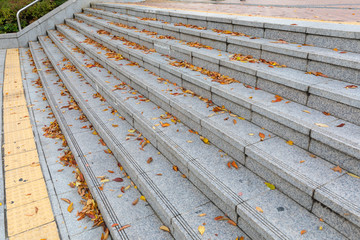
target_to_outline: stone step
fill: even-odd
[[[264,17],[256,17],[240,16],[217,13],[210,13],[198,11],[191,11],[170,9],[133,5],[106,3],[92,3],[91,7],[133,16],[140,16],[143,18],[156,18],[171,23],[181,23],[201,26],[210,29],[214,29],[228,30],[236,32],[241,32],[255,37],[271,39],[277,40],[282,39],[291,42],[295,42],[299,44],[308,44],[332,49],[337,48],[345,51],[360,52],[359,38],[360,34],[360,30],[356,25],[352,25],[333,23],[305,21],[293,19],[280,19]]]
[[[180,41],[159,39],[160,43],[154,43],[154,38],[138,31],[126,29],[115,26],[104,20],[93,17],[89,17],[83,14],[76,14],[76,17],[92,24],[97,28],[104,29],[117,35],[150,48],[155,48],[157,52],[171,56],[188,62],[201,67],[227,75],[254,87],[260,88],[272,93],[277,94],[288,99],[321,111],[324,111],[338,117],[359,125],[360,111],[360,89],[348,88],[352,84],[339,81],[310,75],[300,71],[288,68],[269,68],[267,64],[244,63],[239,61],[228,61],[229,52],[218,52],[217,50],[199,49],[185,45]],[[164,52],[163,49],[168,45],[168,50]],[[69,19],[68,24],[74,24]],[[149,39],[150,43],[145,41]]]
[[[244,55],[251,55],[255,58],[260,58],[277,62],[290,68],[296,69],[307,72],[320,72],[333,78],[354,83],[359,83],[360,54],[357,53],[347,52],[325,48],[310,46],[304,46],[294,43],[289,43],[282,41],[275,41],[270,39],[260,38],[255,39],[250,36],[234,36],[227,34],[215,32],[211,29],[200,29],[181,26],[177,26],[173,23],[165,23],[159,20],[137,17],[97,9],[87,8],[83,12],[94,18],[99,16],[104,20],[108,20],[136,27],[140,30],[146,29],[159,34],[172,36],[179,40],[190,42],[198,42],[205,45],[213,47],[215,49],[231,53],[240,53]],[[154,44],[162,42],[152,36],[149,36]]]
[[[217,235],[222,239],[233,239],[242,237],[248,238],[240,229],[225,222],[216,221],[214,217],[225,215],[183,175],[154,147],[150,144],[143,147],[139,146],[139,142],[136,137],[128,140],[129,131],[137,134],[141,134],[132,130],[132,126],[121,118],[117,112],[113,114],[109,111],[104,111],[110,108],[107,106],[98,106],[100,100],[92,98],[97,92],[93,89],[84,89],[82,86],[85,80],[77,71],[62,70],[68,65],[67,61],[62,61],[65,57],[57,47],[51,41],[48,37],[40,37],[40,41],[51,62],[78,103],[99,134],[108,145],[116,157],[124,167],[152,207],[160,218],[170,229],[174,237],[180,239],[194,239],[209,238],[210,236]],[[107,79],[113,84],[120,83],[119,79],[109,76],[108,70],[102,68],[97,69],[98,76]],[[198,226],[205,222],[206,231],[202,237],[198,231]],[[127,91],[123,91],[123,96],[129,97],[134,96],[127,88]],[[150,235],[155,239],[163,239],[162,236]],[[151,156],[153,160],[148,165],[146,161]],[[89,59],[82,63],[91,64]],[[143,228],[144,233],[150,233]],[[198,216],[205,213],[205,216]],[[160,109],[158,112],[163,113]],[[136,238],[143,238],[139,236]]]
[[[152,96],[160,96],[164,102],[169,102],[169,108],[171,105],[176,108],[174,111],[180,113],[184,111],[194,116],[194,110],[203,113],[210,110],[205,108],[206,104],[202,104],[201,100],[196,98],[182,97],[180,94],[177,98],[182,98],[177,100],[169,94],[165,95],[161,90],[165,90],[167,88],[171,88],[171,93],[179,92],[176,88],[171,85],[157,84],[157,76],[150,76],[141,69],[135,66],[130,67],[125,67],[129,62],[122,60],[120,62],[114,61],[111,63],[106,61],[106,57],[104,54],[107,52],[98,52],[101,47],[93,51],[97,53],[90,56],[95,57],[98,62],[107,64],[108,69],[111,69],[112,72],[118,76],[128,76],[127,79],[131,78],[132,79],[127,81],[133,86],[140,86],[139,89],[149,89],[149,92],[144,92],[140,90],[145,96],[149,96],[150,100],[153,100]],[[250,136],[248,131],[257,133],[262,130],[254,125],[245,121],[241,121],[239,125],[233,126],[231,121],[232,117],[229,115],[231,124],[225,124],[231,126],[224,126],[223,129],[218,129],[214,126],[224,123],[223,118],[227,118],[226,114],[225,116],[221,115],[221,119],[218,117],[207,118],[201,119],[204,123],[202,133],[212,131],[216,129],[221,134],[226,136],[227,132],[238,132],[237,136],[227,136],[228,140],[229,139],[237,141],[229,144],[242,146],[236,150],[233,146],[232,152],[240,153],[241,157],[240,162],[248,167],[256,173],[261,176],[262,176],[261,172],[257,170],[258,167],[267,168],[262,166],[263,163],[259,163],[249,158],[247,159],[247,163],[245,163],[244,152],[243,154],[244,149],[252,144],[256,146],[260,141],[259,139],[257,140]],[[97,74],[97,69],[92,70],[82,67],[84,64],[80,59],[89,59],[89,55],[83,55],[75,56],[71,51],[74,47],[74,45],[68,41],[67,41],[61,36],[57,36],[56,32],[54,31],[49,33],[51,37],[58,45],[65,54],[69,57],[73,55],[72,60],[77,67],[84,76],[88,76],[89,81],[93,81],[96,87],[105,98],[109,99],[109,102],[113,101],[121,105],[117,96],[121,95],[113,91],[113,87],[106,84],[106,81],[102,82],[96,79],[101,79],[100,76],[95,76],[99,74]],[[181,133],[169,132],[168,140],[160,140],[165,143],[170,141],[170,139],[174,139],[176,133],[176,138],[177,144],[185,149],[184,152],[191,152],[192,156],[188,157],[189,160],[181,160],[182,153],[178,149],[178,153],[174,154],[175,156],[179,156],[179,162],[191,162],[191,159],[198,159],[202,162],[207,162],[209,157],[207,152],[212,152],[208,150],[201,151],[197,154],[195,148],[190,146],[193,144],[186,143],[186,139],[193,139],[184,135],[179,135]],[[276,176],[279,180],[281,178],[287,182],[287,185],[278,181],[279,185],[276,185],[280,190],[285,192],[290,195],[297,191],[299,196],[292,198],[296,198],[302,205],[301,200],[312,198],[304,196],[307,194],[301,193],[295,186],[294,182],[290,183],[291,181],[287,180],[283,177],[279,177],[280,172],[290,175],[292,174],[296,175],[295,170],[291,169],[290,170],[285,167],[286,163],[283,163],[283,166],[278,167],[279,171],[275,173],[271,173],[268,175],[272,177],[266,176],[265,180],[272,180],[276,181]],[[311,188],[312,181],[308,179],[306,180],[305,172],[309,169],[319,169],[319,173],[328,172],[331,176],[334,172],[330,168],[335,166],[329,166],[327,162],[319,159],[319,163],[312,166],[308,166],[308,169],[303,169],[303,173],[297,173],[298,177],[304,181],[299,184]],[[275,140],[278,145],[277,147],[284,147],[287,149],[283,152],[290,151],[285,147],[291,147],[285,143],[286,142],[274,136],[275,137],[270,140],[263,141],[265,142]],[[157,141],[159,145],[159,142],[158,137],[151,133],[149,133],[152,142]],[[86,52],[91,52],[90,48],[95,48],[90,46],[86,48],[85,44],[78,44],[79,47],[82,47],[79,45],[84,45],[82,49]],[[277,159],[273,157],[276,166],[276,162],[281,163],[281,158],[285,158],[287,156],[284,154],[279,154],[282,156]],[[124,105],[117,109],[122,112],[127,111],[123,109],[130,109],[131,107]],[[181,164],[184,166],[177,164],[183,171],[187,171],[186,164]],[[151,122],[150,114],[148,121],[149,121],[147,128],[151,129],[152,125],[155,128]],[[179,117],[182,122],[189,124],[189,120]],[[229,151],[229,147],[226,147],[227,142],[225,143],[222,139],[222,146],[225,146],[225,149]],[[301,157],[310,158],[309,155],[304,153],[303,156],[295,156],[303,159]],[[142,114],[148,116],[144,111],[140,112],[143,108],[142,107],[138,114],[140,115]],[[192,111],[190,105],[198,107]],[[295,149],[292,153],[298,154],[299,150]],[[85,40],[80,38],[76,42],[82,42]],[[133,114],[130,110],[125,115],[129,115]],[[205,184],[209,185],[208,180],[203,180]],[[221,182],[226,182],[229,180],[221,179]],[[163,149],[170,148],[171,150],[171,144]],[[297,164],[301,164],[298,160],[294,160]],[[181,103],[186,103],[185,106],[181,106],[180,102]],[[216,187],[209,186],[209,189],[213,189]],[[145,81],[142,79],[147,79],[146,83],[140,83]],[[256,154],[253,156],[261,156],[260,154]],[[310,196],[312,196],[314,192],[310,192]],[[312,202],[310,204],[309,209],[311,209]],[[222,163],[226,170],[225,163]],[[75,36],[77,34],[71,34],[71,36]],[[231,216],[235,214],[227,213]],[[293,187],[288,188],[289,184]],[[192,170],[198,172],[201,170]],[[335,178],[339,177],[341,175],[337,175]],[[213,136],[210,141],[215,138]],[[216,162],[215,158],[212,162]],[[226,196],[224,192],[221,194]],[[266,136],[269,133],[265,132]],[[269,165],[274,164],[274,163],[269,163]],[[322,162],[325,165],[321,166]],[[218,169],[220,167],[214,166]],[[220,174],[225,176],[227,174]],[[204,108],[202,110],[198,108]],[[179,116],[176,113],[175,116]],[[264,160],[265,163],[268,160]],[[191,173],[191,167],[190,169],[190,175]],[[302,180],[296,180],[299,182]],[[165,101],[166,97],[168,99]],[[141,122],[146,122],[145,120]],[[197,140],[201,142],[198,138]],[[256,162],[255,164],[252,162]],[[199,178],[197,174],[197,178]],[[251,166],[258,166],[254,167]]]
[[[354,135],[353,139],[348,138],[358,131],[358,126],[352,124],[321,113],[299,104],[286,102],[286,100],[276,103],[272,103],[274,96],[261,90],[251,89],[239,84],[224,85],[210,82],[206,76],[188,69],[174,67],[168,64],[167,60],[157,53],[145,54],[141,51],[132,49],[111,39],[111,36],[96,34],[97,29],[88,25],[85,30],[84,24],[74,21],[73,27],[85,34],[115,51],[120,51],[120,53],[155,73],[160,73],[161,77],[168,78],[177,84],[193,91],[204,97],[211,99],[214,103],[220,106],[223,105],[233,112],[270,131],[286,139],[294,142],[294,144],[312,152],[319,156],[356,174],[360,173],[358,166],[359,162],[359,142]],[[74,31],[64,26],[58,26],[59,30],[64,32],[65,36],[70,34],[66,31]],[[199,122],[197,125],[191,127],[196,130],[200,129]],[[316,123],[330,127],[319,127]],[[346,124],[342,127],[336,127],[343,123]],[[169,111],[171,110],[163,106],[165,110]],[[199,117],[194,116],[194,119],[199,119]],[[165,70],[168,74],[164,74]]]
[[[131,185],[132,180],[123,176],[123,172],[119,171],[118,162],[113,156],[103,152],[108,148],[99,143],[100,137],[96,135],[88,128],[83,128],[82,123],[79,119],[81,115],[81,111],[69,110],[63,109],[70,104],[71,99],[69,95],[64,94],[64,89],[59,83],[59,78],[54,69],[50,68],[47,57],[42,49],[40,44],[36,42],[30,42],[30,48],[49,103],[74,156],[80,169],[84,176],[91,192],[99,207],[113,239],[125,239],[144,238],[150,234],[162,239],[172,239],[171,235],[158,229],[162,224],[149,205],[145,201],[140,201],[136,206],[132,206],[131,202],[143,195]],[[118,198],[121,186],[132,186],[126,192],[122,198]],[[105,176],[111,181],[102,186],[99,176]],[[92,86],[86,85],[84,81],[80,86],[83,91],[90,90]],[[111,180],[121,176],[123,182],[121,183]],[[98,103],[97,108],[108,108],[102,103]],[[129,224],[132,226],[121,231],[120,229]],[[115,171],[114,176],[110,176],[109,170]]]

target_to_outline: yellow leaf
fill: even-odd
[[[146,200],[145,196],[141,196],[140,199],[144,201],[146,201]]]
[[[273,184],[266,182],[263,183],[272,190],[275,190],[275,186]]]
[[[349,175],[355,178],[356,178],[360,179],[360,177],[351,173],[346,173]]]
[[[73,202],[71,202],[67,209],[70,214],[73,210]]]
[[[209,140],[207,138],[200,136],[200,138],[205,144],[209,144]]]
[[[130,186],[129,184],[126,188],[125,186],[125,190],[127,190],[131,187]]]
[[[263,212],[262,208],[258,207],[256,207],[256,210],[262,213],[263,213]]]
[[[289,140],[286,142],[286,143],[290,145],[293,145],[294,144],[293,141]]]
[[[311,112],[307,110],[303,110],[303,112],[311,114],[309,113]]]
[[[206,216],[206,213],[202,213],[202,214],[197,215],[200,217]]]
[[[120,198],[124,195],[120,194],[116,197]]]
[[[202,235],[203,235],[205,231],[205,227],[202,225],[201,224],[198,228],[199,233]]]
[[[163,225],[159,227],[161,228],[160,229],[164,231],[170,232],[169,228]]]
[[[319,230],[322,230],[324,228],[321,226],[320,225]]]
[[[134,129],[129,129],[128,132],[133,133],[137,130]]]
[[[93,135],[97,135],[97,132],[95,131],[92,132]]]
[[[105,183],[111,181],[108,179],[104,179],[99,182]]]
[[[320,123],[316,123],[314,124],[320,127],[330,127],[328,125]]]

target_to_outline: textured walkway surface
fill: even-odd
[[[7,229],[7,234],[10,239],[59,239],[58,233],[43,174],[41,168],[34,138],[30,122],[28,109],[23,89],[18,49],[8,49],[6,55],[4,78],[3,99],[4,150],[5,190],[7,213],[6,211]]]
[[[259,16],[274,17],[287,18],[306,19],[326,21],[355,22],[360,22],[360,2],[355,0],[347,0],[343,1],[331,0],[332,1],[320,0],[316,1],[310,0],[304,0],[300,1],[292,0],[269,0],[265,1],[259,0],[249,0],[243,1],[235,0],[215,1],[203,0],[189,1],[187,0],[181,1],[148,0],[141,3],[135,3],[138,5],[143,5],[157,7],[187,10],[191,10],[228,13],[233,14],[239,14],[249,16]]]

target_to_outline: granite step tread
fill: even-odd
[[[116,189],[120,189],[120,184],[115,181],[111,181],[106,184],[101,191],[102,183],[96,176],[107,176],[109,180],[113,176],[109,176],[109,170],[115,171],[117,176],[123,179],[121,186],[131,186],[131,180],[123,176],[123,172],[119,171],[118,163],[114,157],[103,152],[107,148],[99,143],[100,138],[92,133],[90,129],[81,128],[82,124],[81,121],[70,120],[70,116],[79,119],[81,112],[74,110],[64,110],[64,107],[68,106],[71,100],[70,96],[62,93],[64,89],[58,82],[59,78],[54,69],[52,69],[48,63],[48,59],[42,49],[40,44],[36,42],[31,42],[30,46],[39,75],[44,86],[47,98],[59,124],[76,159],[79,167],[84,176],[93,196],[96,201],[109,229],[113,239],[133,239],[133,237],[146,236],[150,233],[163,239],[172,239],[170,234],[160,231],[159,228],[162,224],[160,220],[146,202],[141,201],[136,206],[132,206],[132,201],[138,198],[142,195],[137,189],[131,187],[124,198],[118,198],[120,191],[111,191],[111,188]],[[85,84],[81,85],[82,90],[89,90],[89,86]],[[132,226],[121,231],[120,229],[129,224]],[[133,211],[124,211],[125,208],[134,209]],[[113,227],[113,224],[119,224]],[[101,159],[101,164],[98,160]]]
[[[105,83],[97,83],[99,87],[97,87],[106,93],[102,93],[104,97],[106,96],[110,99],[116,99],[116,97],[114,96],[110,96],[113,92],[111,88],[104,86],[108,84],[103,85],[101,85]],[[93,70],[89,69],[85,69],[81,72],[85,75],[91,74],[93,79],[100,79],[100,78],[96,76],[97,70],[95,69]],[[196,155],[192,158],[198,159],[202,161],[207,161],[204,159],[208,158],[208,154],[204,154],[208,151],[202,151],[198,154],[194,154]],[[64,45],[68,44],[67,49],[68,47],[67,54],[69,55],[71,51],[69,50],[73,48],[73,44],[63,39],[61,43],[58,39],[58,44]],[[184,149],[185,148],[187,144],[186,144],[184,139],[188,139],[188,137],[185,137],[181,135],[177,136],[176,137],[176,141],[177,139],[179,145],[181,146],[185,144]],[[246,123],[246,127],[247,129],[251,129],[257,132],[262,130],[249,123]],[[88,55],[82,56],[79,55],[78,57],[74,57],[74,62],[81,58],[87,59],[90,57],[86,56]],[[51,31],[49,33],[52,39],[55,39],[60,37],[56,37],[55,31]],[[135,73],[142,74],[140,73],[144,71],[140,69],[137,72],[136,68],[138,67],[135,67],[135,69],[129,70],[133,73]],[[84,65],[81,61],[77,63],[77,66],[82,67],[80,66]],[[126,66],[125,61],[121,61],[120,65]],[[176,135],[170,135],[169,139],[174,139]],[[235,128],[231,129],[229,127],[229,130],[233,130],[233,133],[235,130],[239,130],[239,128]],[[178,100],[179,102],[188,101],[185,99],[180,99],[182,100]],[[253,143],[259,142],[259,140],[252,140],[252,144]],[[152,83],[152,87],[155,88],[156,83]],[[176,89],[171,89],[172,93],[176,92]],[[101,54],[98,50],[94,50],[99,53],[98,56],[102,55]],[[249,138],[249,136],[247,132],[245,137]],[[161,89],[157,94],[161,95]],[[88,74],[85,73],[87,72],[93,72],[92,74],[88,73]],[[150,80],[147,76],[149,83],[150,85]],[[170,131],[170,134],[176,134],[175,132],[171,133]],[[195,97],[192,102],[196,101]],[[137,77],[133,76],[133,81],[135,78]],[[226,167],[226,163],[222,166]],[[154,77],[155,82],[156,82],[156,77]],[[145,112],[142,112],[143,115],[145,115]],[[200,104],[193,104],[197,106]],[[148,127],[151,128],[152,124]],[[329,169],[328,170],[332,172],[329,167]],[[63,51],[66,52],[65,48]],[[227,116],[223,116],[223,118],[225,117]],[[220,123],[219,121],[218,119],[218,123]],[[85,47],[84,50],[86,51]],[[285,143],[284,141],[281,142]],[[241,131],[244,132],[244,130]],[[186,147],[189,148],[189,146]],[[204,111],[199,111],[202,112]]]
[[[110,17],[114,19],[122,20],[133,23],[161,29],[168,29],[176,32],[180,32],[209,39],[215,41],[219,41],[227,43],[234,43],[243,47],[249,47],[282,54],[305,59],[328,63],[345,67],[356,68],[360,68],[360,54],[351,52],[336,51],[332,49],[324,48],[313,46],[304,46],[294,43],[286,43],[279,41],[275,41],[272,39],[245,37],[246,36],[234,36],[222,33],[217,33],[208,29],[204,29],[188,28],[174,25],[174,23],[163,23],[163,21],[158,20],[154,21],[142,20],[142,18],[124,14],[116,13],[100,9],[85,8],[83,13],[90,13],[96,16],[102,17],[100,16]],[[216,44],[214,44],[213,48],[216,48]],[[226,51],[226,47],[222,50]],[[204,41],[201,38],[200,41]],[[261,57],[259,55],[255,57]],[[208,41],[203,44],[210,42]]]
[[[248,239],[244,233],[238,228],[224,222],[215,221],[214,218],[224,214],[213,204],[179,172],[173,170],[173,165],[150,144],[146,145],[143,149],[139,149],[139,143],[136,141],[126,140],[132,127],[130,124],[119,118],[108,112],[103,110],[108,109],[108,106],[103,106],[97,107],[98,99],[88,97],[97,93],[94,89],[90,89],[83,93],[82,83],[85,78],[79,77],[77,73],[67,70],[63,71],[61,69],[67,65],[62,61],[65,57],[61,52],[51,41],[48,37],[40,37],[40,41],[45,50],[50,58],[58,73],[62,73],[62,77],[69,90],[82,106],[84,113],[91,121],[98,133],[103,137],[104,141],[109,143],[110,148],[121,162],[125,169],[129,169],[129,174],[140,190],[144,193],[150,204],[166,225],[171,227],[174,238],[187,239],[202,239],[201,235],[197,230],[198,226],[206,221],[206,234],[202,237],[211,236],[215,234],[224,239],[229,239],[244,236]],[[103,78],[109,74],[106,69],[97,69],[96,72]],[[122,91],[124,97],[134,96],[131,92]],[[107,79],[113,83],[120,81],[115,78],[108,77]],[[147,165],[146,160],[152,155],[153,162]],[[206,215],[199,217],[200,213],[206,213]],[[119,144],[123,145],[122,149]],[[215,228],[208,228],[212,226]]]
[[[233,112],[259,125],[264,127],[303,148],[308,150],[309,144],[309,135],[316,140],[330,145],[330,146],[355,158],[350,165],[358,163],[360,144],[356,136],[349,138],[347,131],[356,133],[359,127],[343,120],[338,120],[332,116],[327,116],[322,113],[315,110],[293,102],[283,101],[275,103],[270,102],[275,99],[273,95],[261,90],[250,89],[240,84],[223,85],[212,82],[207,77],[195,76],[201,74],[184,68],[178,68],[167,64],[163,57],[156,53],[148,54],[143,54],[142,51],[130,49],[122,44],[109,40],[113,37],[105,35],[97,35],[96,28],[89,26],[85,29],[82,23],[75,22],[73,26],[97,41],[115,51],[119,51],[125,56],[136,56],[128,54],[134,52],[137,56],[134,60],[152,71],[156,73],[156,65],[160,65],[160,69],[168,69],[171,73],[176,72],[177,76],[184,75],[184,71],[190,74],[178,81],[176,81],[175,74],[170,75],[171,79],[178,84],[196,92],[205,97],[210,98],[215,103],[219,105],[224,105]],[[259,115],[275,121],[288,128],[286,132],[280,128],[265,124],[262,119],[256,117]],[[195,83],[201,87],[207,84],[211,90],[210,94],[206,94],[210,91],[203,91],[204,88],[193,88]],[[149,65],[143,65],[146,59],[150,65],[153,62],[157,63],[151,69]],[[60,30],[69,28],[62,25],[57,27]],[[343,128],[335,127],[344,122]],[[348,168],[351,172],[357,169]],[[314,124],[326,124],[319,126]],[[141,55],[142,60],[138,60]]]
[[[126,29],[112,25],[107,21],[102,19],[98,19],[94,16],[90,17],[83,14],[75,14],[77,18],[87,20],[85,21],[108,31],[149,47],[154,48],[160,53],[167,54],[213,71],[219,72],[239,80],[251,86],[260,88],[273,93],[278,94],[286,98],[322,111],[326,111],[338,117],[351,121],[356,124],[357,120],[360,115],[360,89],[347,88],[353,84],[332,79],[306,74],[301,71],[289,68],[270,68],[265,64],[246,63],[238,61],[230,61],[228,57],[231,55],[227,52],[205,49],[199,49],[185,45],[186,42],[173,40],[158,39],[135,30]],[[313,96],[327,99],[332,102],[338,102],[346,107],[339,107],[335,104],[322,104],[315,100]],[[163,50],[164,46],[169,46],[165,53]],[[71,24],[70,19],[67,23]],[[243,74],[239,73],[238,71],[245,73]],[[146,38],[149,42],[145,42]]]

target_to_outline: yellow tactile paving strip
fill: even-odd
[[[10,240],[19,240],[60,239],[55,221],[45,182],[40,165],[35,142],[30,122],[28,109],[23,89],[18,49],[8,49],[6,54],[4,75],[3,100],[4,150],[5,188],[7,211],[7,225],[8,235]]]

